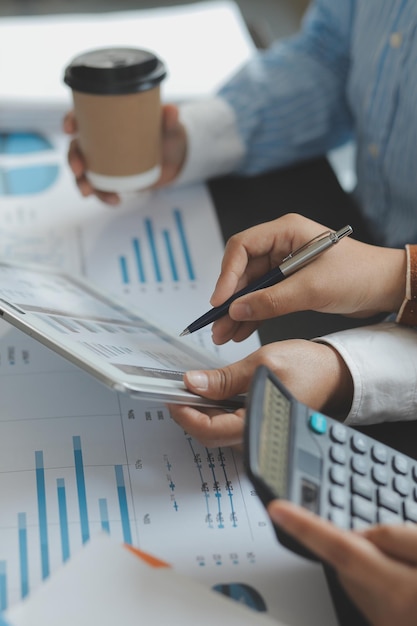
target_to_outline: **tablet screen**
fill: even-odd
[[[115,385],[144,384],[145,380],[162,388],[169,387],[169,381],[175,381],[177,386],[181,383],[184,371],[204,367],[216,367],[220,364],[207,353],[155,326],[147,319],[125,307],[83,280],[50,270],[0,263],[0,308],[5,318],[67,357],[75,359],[78,364],[106,375]]]

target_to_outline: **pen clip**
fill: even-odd
[[[281,263],[282,263],[292,258],[293,256],[298,254],[309,247],[312,244],[317,241],[319,241],[324,238],[332,236],[337,234],[333,231],[328,230],[321,233],[316,236],[295,250],[291,252],[283,259]]]

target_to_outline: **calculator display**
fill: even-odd
[[[260,472],[265,481],[276,494],[282,497],[287,493],[288,469],[288,458],[291,403],[267,377],[265,384],[262,412],[262,417],[259,441],[259,466]]]

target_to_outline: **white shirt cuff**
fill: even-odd
[[[237,129],[235,114],[232,108],[222,99],[218,97],[214,97],[185,103],[179,106],[180,119],[186,128],[187,136],[187,154],[185,163],[181,172],[175,182],[177,184],[186,184],[204,180],[229,173],[235,170],[245,155],[245,148]]]
[[[414,420],[417,416],[417,330],[390,322],[383,322],[375,325],[348,330],[321,337],[315,340],[331,345],[343,358],[352,376],[354,387],[354,395],[351,409],[345,423],[351,425],[363,425],[386,421]]]

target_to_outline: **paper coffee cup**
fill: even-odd
[[[105,48],[86,52],[74,58],[65,70],[64,81],[72,90],[75,114],[78,130],[78,139],[87,167],[86,176],[97,190],[119,192],[139,190],[150,186],[159,179],[161,170],[161,134],[162,130],[160,84],[166,75],[165,66],[154,54],[146,50],[130,48]]]

